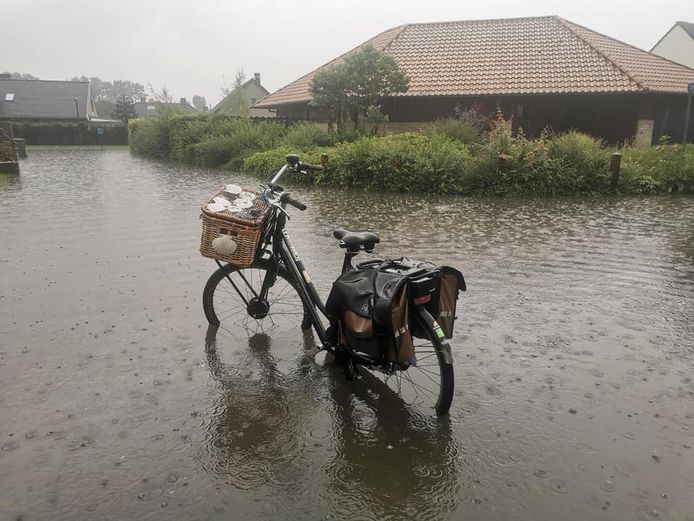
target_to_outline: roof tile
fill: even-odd
[[[410,78],[410,88],[403,96],[456,96],[549,93],[656,91],[661,92],[686,92],[686,83],[694,81],[694,70],[688,68],[555,16],[526,18],[411,24],[390,29],[367,41],[393,57]],[[343,60],[347,53],[262,99],[255,107],[271,107],[310,100],[309,83],[318,70]]]

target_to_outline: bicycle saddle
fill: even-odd
[[[380,239],[377,234],[369,232],[353,232],[338,228],[333,233],[335,238],[338,239],[340,247],[345,248],[350,252],[358,252],[361,248],[369,254],[373,251],[375,244],[379,243]]]

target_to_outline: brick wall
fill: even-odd
[[[647,147],[651,145],[653,137],[654,129],[654,119],[638,119],[636,125],[636,129],[634,143],[636,147]]]
[[[15,144],[8,134],[4,132],[0,128],[0,162],[13,162],[17,161],[17,152]]]

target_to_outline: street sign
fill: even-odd
[[[97,128],[96,131],[98,135],[103,135],[104,133],[104,129],[102,128]],[[691,85],[694,86],[694,84]]]
[[[694,94],[694,83],[689,83],[688,86],[688,93],[690,94]]]

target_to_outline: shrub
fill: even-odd
[[[473,147],[475,159],[469,175],[464,178],[464,192],[497,195],[551,195],[601,192],[609,188],[609,154],[602,146],[600,141],[581,133],[573,132],[554,136],[544,133],[537,139],[528,139],[520,129],[514,136],[510,121],[498,118],[484,140]]]
[[[168,158],[170,151],[168,118],[148,118],[146,119],[138,119],[129,121],[129,141],[131,150],[137,154],[158,158]]]
[[[561,162],[568,185],[573,187],[575,191],[587,193],[603,191],[609,187],[610,178],[609,171],[609,153],[604,149],[601,141],[582,133],[572,131],[561,135],[550,137],[548,144],[548,158]]]
[[[243,165],[244,170],[255,175],[267,177],[275,173],[286,161],[286,156],[298,152],[296,148],[285,146],[281,146],[270,150],[254,153],[245,159]],[[300,151],[300,157],[302,161],[316,164],[320,163],[322,154],[329,153],[334,149],[323,147],[316,147]],[[305,174],[288,174],[282,179],[288,179],[296,182],[307,183],[316,183],[323,173],[310,171]]]
[[[460,180],[470,162],[470,154],[464,145],[439,134],[400,134],[381,137],[363,137],[353,142],[340,144],[333,151],[325,173],[318,180],[322,182],[347,187],[405,192],[412,191],[454,193],[460,192]]]
[[[446,136],[451,139],[467,144],[471,144],[479,142],[482,136],[481,130],[476,126],[466,120],[452,119],[446,119],[444,120],[439,120],[425,131],[427,133],[439,133]]]
[[[208,135],[210,126],[209,119],[204,115],[173,115],[168,119],[170,139],[170,158],[176,161],[185,161],[189,153],[189,149],[203,140]]]
[[[282,139],[282,144],[299,150],[303,150],[318,146],[333,146],[337,141],[337,136],[333,133],[321,130],[317,125],[310,123],[299,123],[290,127]]]
[[[686,192],[694,192],[694,145],[688,145],[685,149],[680,145],[661,145],[640,149],[623,149],[623,155],[620,182],[620,190],[627,192],[644,193],[681,191]]]

